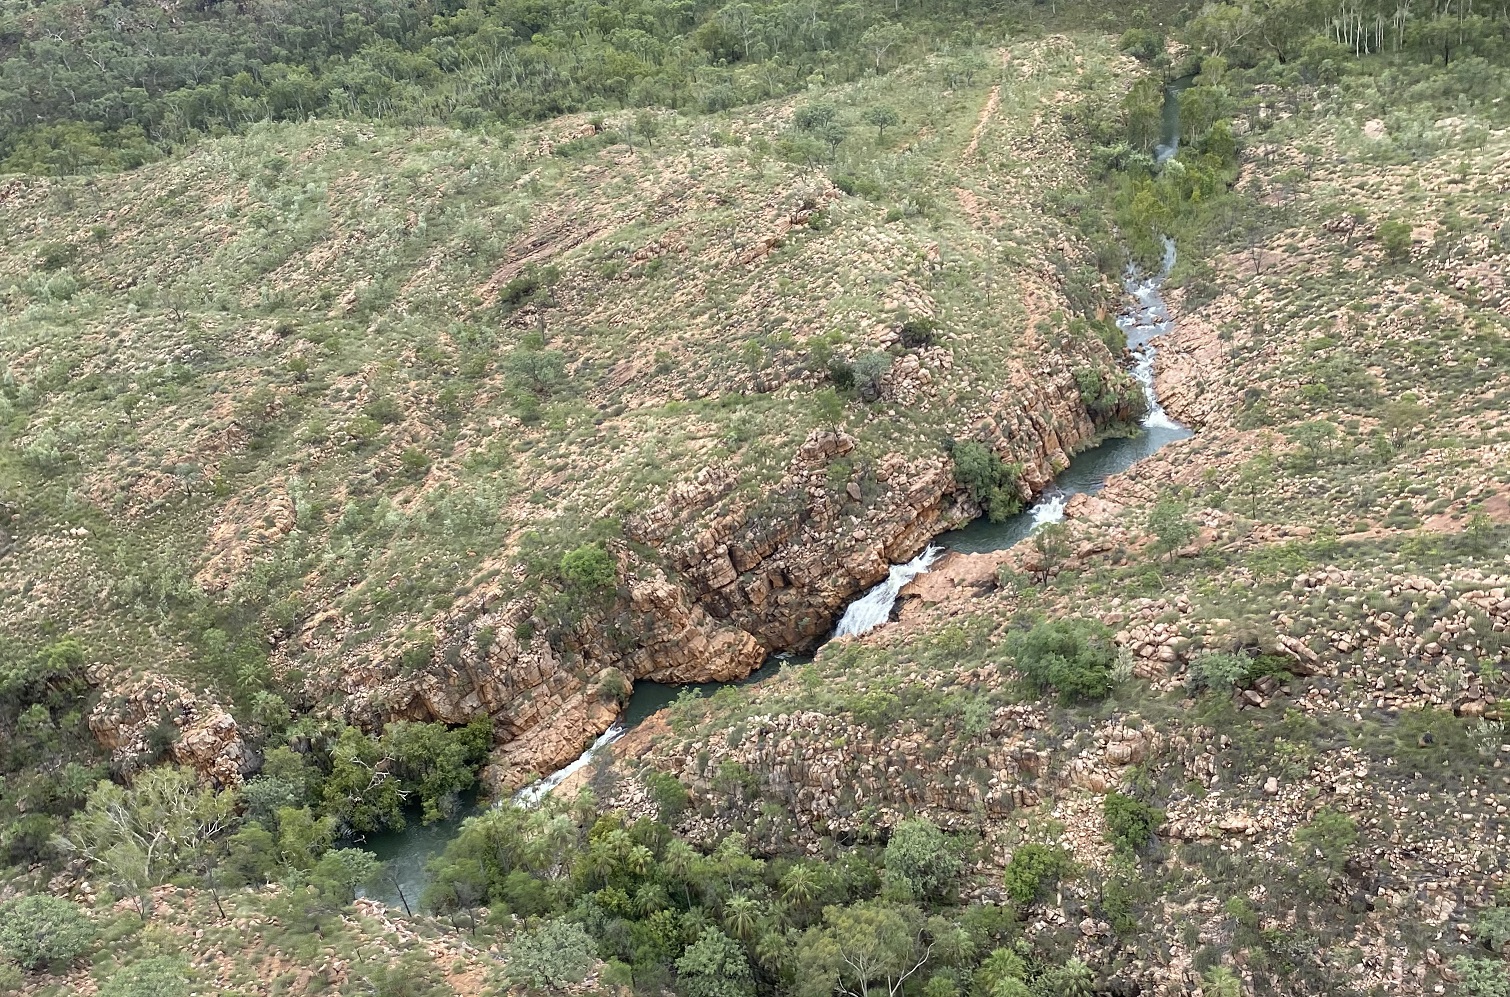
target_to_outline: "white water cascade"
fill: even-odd
[[[1039,498],[1027,511],[1031,518],[1033,530],[1044,524],[1061,522],[1064,518],[1066,506],[1070,497],[1068,493],[1052,487],[1044,493]]]
[[[1117,323],[1127,336],[1128,345],[1135,358],[1132,374],[1142,386],[1147,404],[1147,412],[1141,422],[1146,428],[1179,429],[1179,425],[1166,414],[1155,393],[1153,364],[1156,352],[1150,340],[1168,331],[1174,323],[1160,291],[1175,262],[1175,246],[1172,240],[1165,236],[1163,260],[1158,274],[1145,276],[1130,268],[1124,284],[1136,307],[1118,318]]]
[[[616,723],[601,735],[576,759],[565,767],[550,775],[517,791],[512,798],[513,802],[521,806],[530,807],[535,805],[569,777],[589,765],[598,751],[621,738],[626,732],[626,728]]]
[[[834,632],[834,637],[854,636],[865,633],[888,620],[899,592],[907,583],[926,571],[943,552],[942,548],[930,545],[909,562],[891,567],[887,578],[849,605]]]

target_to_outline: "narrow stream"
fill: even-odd
[[[909,562],[891,567],[888,577],[851,603],[836,626],[833,638],[861,635],[889,620],[900,590],[947,551],[979,553],[1003,550],[1021,541],[1040,525],[1061,520],[1070,497],[1103,489],[1108,478],[1172,442],[1190,437],[1193,433],[1166,415],[1154,387],[1154,340],[1174,325],[1160,290],[1176,262],[1176,246],[1167,238],[1160,272],[1148,276],[1130,266],[1123,284],[1133,306],[1117,319],[1133,361],[1131,372],[1143,387],[1148,409],[1136,433],[1110,438],[1079,454],[1027,510],[996,524],[982,518],[963,528],[945,533]],[[462,820],[477,810],[471,804],[453,818],[426,826],[414,821],[407,830],[374,836],[365,843],[379,858],[392,862],[408,903],[416,908],[427,879],[425,865],[454,837]],[[616,722],[570,765],[516,792],[511,802],[528,807],[536,804],[571,775],[590,765],[598,753],[646,718],[672,703],[683,689],[696,689],[710,696],[727,682],[674,686],[644,681],[636,683],[629,703]],[[1179,131],[1178,94],[1191,83],[1187,78],[1166,86],[1163,141],[1155,157],[1160,165],[1177,154]],[[784,663],[812,660],[784,655],[773,655],[761,668],[736,684],[753,684],[776,673]],[[368,894],[395,906],[401,906],[397,890],[390,886]]]

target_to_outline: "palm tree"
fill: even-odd
[[[681,883],[687,906],[691,907],[690,890],[690,874],[699,857],[697,852],[681,838],[673,838],[667,845],[663,852],[660,867],[667,879]]]
[[[793,865],[781,879],[779,884],[782,898],[801,909],[813,900],[817,889],[817,874],[811,865],[802,863]]]
[[[624,864],[627,870],[636,877],[642,877],[648,874],[654,863],[654,857],[650,849],[642,845],[635,845],[625,857]]]
[[[669,898],[664,887],[657,883],[649,883],[639,887],[633,898],[633,903],[636,911],[642,919],[669,906]]]
[[[745,942],[753,936],[759,916],[759,907],[755,900],[743,893],[737,893],[730,897],[724,907],[724,922],[732,936]]]

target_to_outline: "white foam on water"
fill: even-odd
[[[835,629],[833,637],[853,636],[862,634],[888,621],[899,592],[911,580],[926,571],[943,552],[942,548],[930,545],[911,561],[891,567],[887,579],[875,586],[863,596],[850,604]]]
[[[1137,305],[1132,311],[1120,317],[1117,324],[1127,333],[1130,347],[1136,358],[1132,373],[1142,386],[1147,410],[1141,424],[1147,428],[1180,429],[1180,425],[1170,418],[1160,403],[1155,392],[1153,366],[1156,352],[1150,340],[1170,330],[1173,322],[1159,290],[1176,262],[1176,248],[1172,239],[1164,237],[1160,272],[1153,275],[1144,275],[1130,268],[1124,286]]]
[[[569,777],[587,766],[599,750],[621,738],[626,732],[626,728],[616,723],[601,735],[575,760],[556,772],[516,792],[512,798],[514,803],[526,807],[535,806]]]
[[[1042,524],[1061,522],[1064,518],[1066,506],[1070,496],[1065,492],[1054,490],[1042,495],[1028,511],[1032,518],[1032,525],[1035,529]]]

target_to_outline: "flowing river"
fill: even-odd
[[[947,551],[978,553],[1009,549],[1042,524],[1061,520],[1071,496],[1099,491],[1109,478],[1169,443],[1192,436],[1191,432],[1171,419],[1160,404],[1154,386],[1154,339],[1171,328],[1172,318],[1160,291],[1175,262],[1176,246],[1167,238],[1160,272],[1148,275],[1130,267],[1124,283],[1131,305],[1118,319],[1132,362],[1131,373],[1142,385],[1148,408],[1139,428],[1129,435],[1112,437],[1080,453],[1028,509],[997,524],[982,518],[961,529],[945,533],[909,562],[891,567],[888,577],[851,603],[835,627],[834,638],[860,635],[890,620],[900,590]],[[368,894],[393,905],[417,906],[426,881],[426,862],[443,850],[464,819],[478,808],[471,802],[455,817],[426,826],[415,821],[405,830],[372,836],[365,844],[379,858],[392,864],[398,883]],[[570,776],[590,765],[598,753],[646,718],[671,703],[684,688],[715,692],[721,683],[676,686],[637,681],[627,707],[614,724],[571,764],[514,794],[513,804],[533,806]],[[1177,81],[1166,88],[1164,138],[1156,159],[1161,164],[1178,151],[1178,93],[1189,81]],[[812,660],[777,654],[739,684],[755,683],[778,672],[783,663]]]

